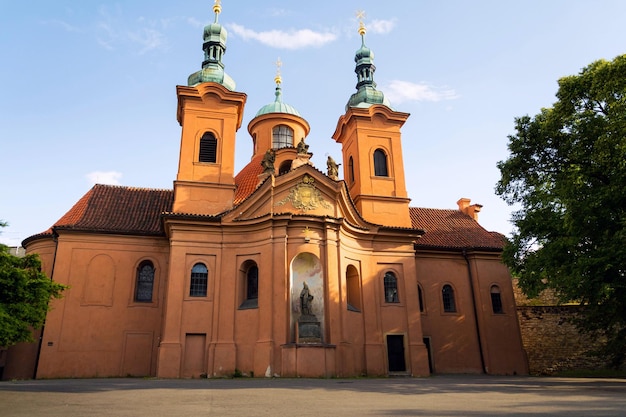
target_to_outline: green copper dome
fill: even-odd
[[[267,114],[274,113],[280,113],[289,114],[297,116],[302,117],[298,111],[292,106],[283,102],[282,99],[282,93],[279,81],[277,84],[275,95],[276,96],[275,101],[264,106],[256,113],[255,117]]]
[[[356,51],[354,59],[357,65],[362,64],[373,64],[374,54],[369,47],[366,46],[363,40],[361,48]]]
[[[204,60],[202,64],[202,69],[192,74],[188,78],[188,86],[194,86],[206,82],[217,82],[233,92],[235,88],[235,83],[233,79],[225,73],[222,58],[226,50],[227,30],[218,23],[218,16],[221,11],[221,5],[217,1],[213,8],[215,15],[215,21],[204,28],[203,36],[204,40],[203,44],[204,56]]]
[[[366,108],[371,106],[375,104],[381,104],[386,106],[392,109],[391,104],[389,100],[385,97],[383,92],[376,90],[374,86],[366,86],[359,88],[356,93],[352,94],[346,106],[346,110],[351,107],[357,107]]]
[[[207,25],[204,29],[204,33],[203,37],[205,42],[213,41],[214,42],[220,43],[225,45],[227,40],[227,32],[223,26],[216,22]]]
[[[354,60],[356,64],[355,71],[358,81],[356,85],[357,92],[352,94],[346,106],[346,111],[351,107],[369,107],[375,104],[381,104],[391,108],[391,104],[381,91],[376,90],[376,84],[374,81],[374,73],[376,68],[373,62],[374,54],[369,47],[365,46],[364,36],[366,31],[362,21],[359,28],[359,34],[361,35],[362,43],[361,47],[356,51]]]

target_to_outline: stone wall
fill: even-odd
[[[550,375],[560,371],[597,369],[605,367],[606,362],[588,353],[596,347],[596,341],[587,335],[580,332],[572,322],[582,307],[578,305],[569,304],[565,305],[558,305],[558,300],[554,293],[548,290],[541,293],[537,298],[529,299],[523,294],[515,279],[513,283],[523,344],[528,357],[530,373],[537,375]]]
[[[580,333],[571,321],[580,310],[581,306],[573,305],[563,306],[518,306],[517,309],[524,348],[528,357],[530,373],[537,375],[550,375],[560,371],[579,370],[586,370],[603,368],[605,364],[601,359],[589,354],[589,350],[594,348],[594,340],[585,334]]]

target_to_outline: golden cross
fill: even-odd
[[[280,58],[279,56],[275,64],[277,68],[277,76],[280,76],[280,68],[281,68],[283,64]]]
[[[275,64],[276,64],[277,69],[276,71],[276,75],[274,81],[277,83],[275,84],[280,84],[282,83],[282,79],[280,69],[281,65],[282,67],[282,62],[279,57],[278,59]]]
[[[363,10],[359,10],[356,12],[356,16],[358,20],[359,18],[359,26],[358,33],[362,36],[364,35],[366,31],[363,19],[365,18],[365,13]]]

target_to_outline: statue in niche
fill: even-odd
[[[263,168],[263,173],[274,174],[275,170],[274,165],[275,157],[275,153],[274,149],[268,149],[265,154],[262,161],[261,160],[261,164]]]
[[[308,154],[309,145],[308,145],[304,142],[304,138],[301,138],[300,142],[297,145],[297,154],[299,155],[304,154]]]
[[[337,164],[331,156],[329,154],[327,161],[327,175],[333,179],[337,179],[338,177],[338,168],[340,164]]]
[[[306,282],[303,282],[303,288],[300,293],[301,315],[312,315],[311,306],[312,301],[314,298],[314,296],[310,294],[309,288]]]

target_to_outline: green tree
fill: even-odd
[[[41,271],[41,263],[37,255],[28,255],[21,258],[10,254],[7,245],[0,245],[0,347],[8,347],[19,342],[32,341],[32,329],[40,328],[43,324],[49,307],[50,298],[60,298],[63,291],[66,287],[51,280]],[[6,222],[0,221],[0,227],[6,227]]]
[[[620,55],[612,61],[599,60],[582,69],[579,74],[560,78],[556,103],[533,117],[526,116],[515,119],[516,134],[509,136],[509,159],[497,163],[502,176],[496,187],[496,193],[510,205],[522,207],[511,216],[515,229],[504,253],[505,262],[519,278],[520,287],[529,296],[535,296],[545,288],[552,288],[562,302],[573,301],[583,304],[583,316],[576,322],[580,329],[607,339],[601,353],[610,356],[612,365],[617,367],[625,362],[626,349],[626,55]]]

